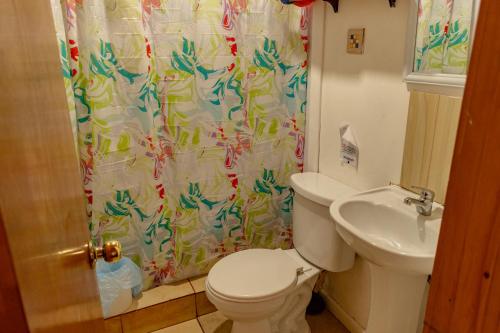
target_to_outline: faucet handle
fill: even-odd
[[[418,186],[412,186],[412,188],[420,191],[420,198],[423,200],[427,200],[434,201],[435,196],[435,192],[433,190],[426,188]]]

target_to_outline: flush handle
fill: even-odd
[[[122,255],[122,249],[121,245],[119,241],[108,241],[104,243],[102,247],[97,247],[93,245],[92,241],[89,241],[88,245],[89,261],[91,268],[95,266],[97,259],[103,258],[105,262],[112,263],[116,262],[121,259]]]

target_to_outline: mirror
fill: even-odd
[[[408,40],[408,74],[406,80],[410,89],[421,90],[429,92],[458,96],[462,95],[472,47],[476,19],[480,0],[456,0],[447,5],[445,1],[433,0],[413,0],[412,5],[409,33]],[[426,84],[434,87],[425,87]]]

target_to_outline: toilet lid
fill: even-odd
[[[300,266],[295,262],[282,250],[251,249],[232,254],[222,259],[217,263],[211,269],[207,278],[207,283],[212,290],[218,294],[231,299],[250,300],[260,300],[277,296],[289,290],[295,286],[297,282],[297,270]]]

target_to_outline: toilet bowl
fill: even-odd
[[[339,182],[318,173],[294,174],[291,178],[292,186],[295,191],[293,216],[294,240],[295,248],[289,250],[249,249],[229,255],[216,263],[210,271],[206,280],[206,293],[208,298],[222,314],[233,321],[232,333],[309,333],[310,329],[305,318],[305,312],[312,295],[312,291],[320,272],[324,269],[337,272],[350,269],[354,263],[354,252],[335,231],[335,223],[329,215],[328,208],[331,203],[340,197],[354,193],[353,189]]]
[[[209,300],[215,305],[218,310],[233,321],[233,333],[265,333],[278,332],[282,333],[303,332],[309,332],[309,328],[305,319],[305,311],[311,297],[313,288],[321,270],[303,259],[295,249],[285,250],[250,249],[233,254],[221,260],[210,272],[206,280],[206,293]]]

